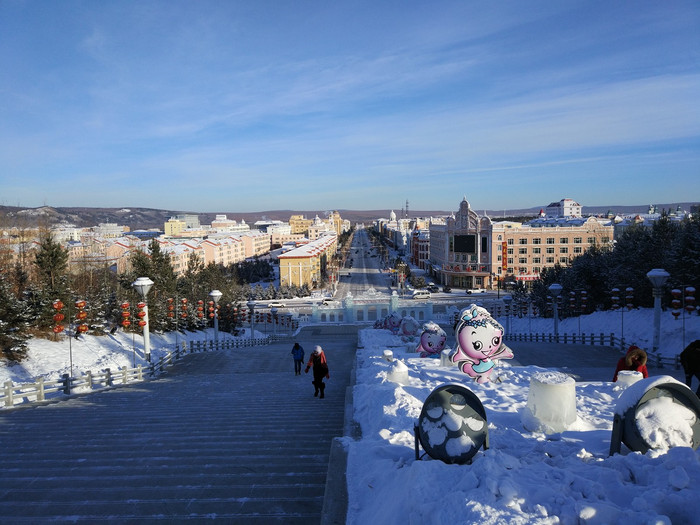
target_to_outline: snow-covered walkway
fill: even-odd
[[[342,435],[345,409],[345,397],[356,347],[356,327],[335,327],[304,330],[298,338],[308,356],[315,344],[321,344],[327,353],[331,376],[324,400],[313,397],[311,375],[294,376],[290,344],[189,355],[158,380],[130,385],[48,404],[0,412],[0,517],[7,523],[34,523],[55,520],[75,522],[169,522],[218,519],[228,523],[320,523],[332,437]]]

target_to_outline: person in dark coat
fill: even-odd
[[[691,387],[693,375],[700,380],[700,340],[695,340],[686,347],[680,355],[680,361],[685,373],[686,384],[690,389]],[[695,392],[700,397],[700,384]]]
[[[643,378],[648,378],[648,371],[646,366],[647,360],[647,355],[645,351],[635,345],[631,345],[628,349],[626,355],[619,360],[613,378],[613,382],[617,382],[618,374],[619,372],[625,370],[642,372]]]
[[[294,362],[295,375],[301,375],[301,370],[305,355],[303,347],[297,342],[295,342],[293,347],[291,351],[291,355],[293,356]]]
[[[325,384],[323,381],[324,378],[329,379],[329,371],[325,354],[320,346],[316,345],[306,366],[305,373],[308,373],[313,366],[313,373],[314,379],[312,382],[315,388],[314,396],[318,396],[322,399],[324,398]]]

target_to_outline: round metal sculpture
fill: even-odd
[[[486,414],[483,405],[475,394],[463,386],[455,384],[447,384],[437,388],[429,395],[424,404],[415,430],[416,440],[416,455],[418,459],[418,441],[429,456],[450,464],[454,463],[459,464],[469,463],[481,447],[488,449],[488,430]]]
[[[700,445],[700,401],[694,393],[684,385],[669,378],[669,382],[656,384],[643,390],[637,401],[623,410],[618,410],[614,417],[610,454],[620,452],[620,443],[624,443],[630,450],[645,453],[651,449],[661,450],[677,446],[689,446],[696,450]],[[652,378],[634,383],[629,389],[639,386],[643,388],[643,384]]]

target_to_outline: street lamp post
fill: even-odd
[[[218,337],[219,330],[218,323],[219,319],[218,312],[218,303],[223,294],[218,290],[212,290],[209,295],[214,303],[214,310],[213,314],[214,316],[215,344],[218,350]]]
[[[250,316],[251,338],[251,343],[254,339],[254,315],[255,303],[252,299],[247,302],[247,305],[249,309]]]
[[[548,287],[548,289],[552,297],[552,303],[554,322],[554,332],[556,340],[558,341],[559,329],[558,304],[558,298],[562,291],[562,287],[559,283],[554,283]]]
[[[143,318],[145,325],[143,326],[144,348],[145,359],[149,362],[151,361],[150,348],[150,331],[148,311],[147,295],[154,283],[149,277],[140,277],[131,285],[134,289],[142,298],[145,306],[144,306],[143,310],[145,314]]]
[[[646,274],[651,283],[653,288],[654,306],[654,327],[652,351],[656,352],[659,347],[661,308],[661,300],[663,292],[663,287],[666,281],[671,275],[663,269],[652,269]]]

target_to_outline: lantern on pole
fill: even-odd
[[[695,288],[691,286],[687,286],[684,290],[685,294],[684,301],[685,305],[684,308],[688,314],[692,314],[696,309],[695,302],[696,300],[694,296],[695,292]]]
[[[197,312],[197,316],[201,322],[204,316],[204,301],[202,300],[198,300],[197,303],[197,309],[196,307]]]
[[[617,310],[620,306],[620,291],[618,288],[613,288],[611,291],[612,310]]]
[[[77,311],[75,316],[77,322],[76,331],[82,334],[86,333],[89,329],[87,324],[84,322],[87,317],[87,312],[85,312],[86,302],[85,300],[79,300],[75,302],[75,306]]]
[[[167,302],[167,317],[172,320],[175,316],[174,309],[175,309],[174,304],[174,299],[172,298],[168,298],[166,302]]]
[[[576,309],[577,303],[577,299],[576,295],[577,295],[575,291],[570,291],[569,294],[569,309],[572,315],[576,313],[577,313],[577,307]]]
[[[123,302],[120,306],[122,309],[121,317],[122,315],[122,320],[121,324],[125,329],[129,327],[131,323],[129,319],[130,315],[131,315],[129,311],[130,305],[128,302]]]
[[[671,292],[673,298],[671,302],[672,311],[671,312],[675,320],[679,320],[678,319],[681,313],[681,304],[682,293],[680,289],[672,289]]]
[[[632,287],[627,287],[625,291],[626,293],[625,297],[626,301],[626,306],[630,312],[634,307],[634,303],[633,305],[634,297],[634,288]]]
[[[184,299],[181,299],[181,312],[180,316],[183,320],[187,319],[188,316],[187,311],[187,302],[188,302],[186,298],[182,298]]]
[[[56,323],[53,328],[53,332],[57,335],[63,331],[65,327],[61,323],[65,318],[64,314],[60,313],[64,305],[61,300],[55,300],[52,305],[56,312],[53,317],[54,322]]]
[[[147,314],[146,311],[146,303],[142,302],[137,303],[137,307],[139,310],[136,315],[139,319],[138,323],[137,323],[139,327],[143,328],[145,327],[147,323],[146,319],[145,319]]]

